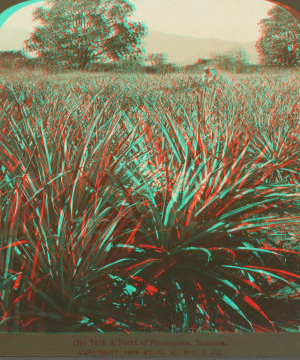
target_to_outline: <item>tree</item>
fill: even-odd
[[[231,71],[232,69],[232,67],[231,62],[227,54],[216,53],[218,52],[214,53],[212,57],[213,61],[213,66],[221,70]]]
[[[84,68],[90,63],[96,61],[112,62],[132,56],[141,54],[143,51],[141,40],[146,34],[146,27],[141,23],[135,23],[127,20],[133,13],[135,9],[133,5],[125,0],[47,0],[47,7],[39,7],[34,13],[34,19],[41,22],[41,26],[36,27],[30,38],[25,43],[25,49],[28,51],[36,51],[39,57],[43,59],[52,68],[56,68],[62,66],[66,66],[76,68]]]
[[[209,64],[212,60],[210,59],[200,58],[193,64],[196,65],[205,65]]]
[[[276,65],[287,66],[300,65],[300,24],[289,12],[278,6],[276,6],[269,11],[269,17],[260,21],[261,30],[262,34],[256,45],[257,50],[259,54],[260,62],[267,65]]]
[[[148,55],[148,62],[149,60],[152,66],[160,67],[166,64],[167,62],[167,55],[164,53],[153,53]]]
[[[218,53],[214,53],[213,56],[213,64],[217,69],[229,71],[235,71],[239,73],[241,73],[245,67],[249,64],[248,57],[245,50],[241,48],[235,48],[230,50],[223,54]]]
[[[239,73],[243,72],[243,71],[249,64],[249,60],[247,54],[245,50],[239,47],[234,49],[233,49],[228,52],[228,56],[232,63],[235,71]]]

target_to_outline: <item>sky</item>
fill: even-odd
[[[255,42],[259,37],[259,29],[258,22],[262,19],[268,17],[267,13],[275,5],[265,0],[152,0],[131,0],[130,2],[135,5],[136,10],[132,20],[144,22],[147,26],[149,31],[155,31],[178,35],[183,35],[201,38],[215,38],[225,40],[244,42]],[[37,24],[32,21],[32,12],[39,6],[46,4],[42,1],[24,7],[13,14],[6,20],[0,29],[0,50],[18,50],[22,48],[22,42],[29,37],[30,33]]]

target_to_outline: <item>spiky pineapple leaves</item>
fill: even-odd
[[[261,300],[265,294],[275,296],[284,283],[296,292],[300,278],[294,271],[295,260],[299,254],[274,245],[279,237],[277,229],[290,222],[296,224],[300,219],[295,201],[299,196],[296,178],[297,150],[292,150],[296,137],[288,143],[288,132],[279,132],[273,143],[271,135],[240,132],[236,117],[234,125],[220,123],[221,117],[235,112],[242,104],[231,105],[222,90],[209,89],[210,103],[194,101],[193,94],[182,94],[186,106],[182,106],[179,95],[148,104],[125,114],[114,84],[112,93],[101,92],[87,95],[91,88],[73,88],[83,94],[62,93],[63,89],[47,89],[25,95],[29,88],[17,89],[25,94],[15,99],[16,113],[11,119],[9,137],[1,137],[3,167],[1,175],[1,256],[3,284],[14,283],[15,291],[3,297],[2,329],[20,315],[25,316],[19,324],[21,330],[29,329],[34,320],[49,331],[67,329],[71,331],[170,331],[174,328],[185,331],[274,331],[283,327],[276,319],[276,313],[263,306]],[[282,176],[265,176],[266,165],[275,173],[281,171]],[[275,163],[282,160],[285,165],[275,170]],[[45,106],[45,114],[37,104],[37,100]],[[285,177],[285,169],[289,169],[289,184]],[[285,160],[289,155],[295,161],[290,163]],[[69,104],[60,101],[63,96]],[[12,279],[11,271],[18,275]],[[25,110],[32,105],[30,113]]]

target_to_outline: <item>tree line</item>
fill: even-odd
[[[168,62],[166,54],[145,54],[143,40],[147,35],[147,26],[143,23],[129,20],[135,11],[135,6],[126,0],[46,0],[46,6],[37,8],[33,15],[34,20],[38,21],[39,25],[35,28],[30,37],[24,44],[24,52],[35,52],[37,58],[31,63],[56,71],[62,70],[93,69],[107,71],[141,71],[142,65],[148,62],[148,66],[143,67],[144,72],[155,73],[180,71],[179,67],[174,64]],[[270,11],[267,18],[260,21],[261,36],[256,45],[261,64],[269,66],[279,66],[287,67],[300,65],[300,24],[291,14],[279,6],[275,6]],[[213,66],[222,70],[233,71],[240,73],[249,70],[249,61],[244,50],[237,48],[224,53],[214,53],[210,62]],[[194,65],[196,68],[206,63],[200,59]]]

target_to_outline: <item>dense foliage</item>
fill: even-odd
[[[248,68],[249,62],[247,54],[245,50],[241,48],[234,48],[222,54],[223,53],[214,53],[212,60],[213,65],[218,69],[228,71],[240,73],[244,72],[244,71]]]
[[[103,332],[112,331],[261,332],[298,331],[300,323],[299,298],[299,196],[300,166],[299,127],[299,77],[263,76],[223,77],[217,85],[204,85],[198,77],[170,76],[100,76],[79,74],[56,77],[31,76],[26,81],[7,79],[0,84],[0,162],[0,331],[96,331]]]
[[[9,70],[10,69],[14,69],[16,70],[22,68],[33,68],[34,66],[34,59],[26,56],[23,51],[0,51],[0,72],[4,70],[5,69]]]
[[[268,18],[261,20],[260,24],[261,28],[261,36],[256,45],[257,50],[259,54],[262,63],[270,65],[293,66],[300,66],[300,22],[295,18],[286,10],[279,6],[276,6],[270,10]]]
[[[27,51],[36,51],[39,57],[51,68],[85,68],[90,62],[97,61],[114,61],[134,56],[139,56],[143,50],[141,39],[146,35],[146,28],[143,24],[131,22],[128,18],[133,14],[134,6],[125,0],[47,0],[47,7],[39,7],[34,13],[35,20],[39,20],[42,24],[37,27],[26,42],[25,46]]]

